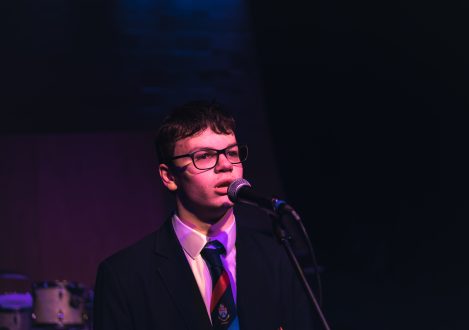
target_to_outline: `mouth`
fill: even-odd
[[[233,180],[225,180],[220,182],[215,185],[215,189],[217,192],[218,193],[222,195],[226,195],[227,193],[228,188],[230,184],[231,184]]]
[[[216,184],[215,188],[228,188],[230,184],[231,184],[233,180],[226,180],[222,181]]]

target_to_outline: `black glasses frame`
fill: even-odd
[[[178,159],[186,157],[190,157],[194,166],[198,169],[202,170],[206,170],[214,168],[218,163],[220,154],[224,154],[228,161],[232,164],[238,164],[243,162],[247,160],[248,154],[248,146],[244,144],[235,144],[219,150],[210,148],[202,148],[187,154],[175,156],[169,159],[172,160]],[[195,154],[199,152],[204,150],[215,151],[216,153],[216,161],[214,165],[208,168],[199,168],[196,164],[194,157]],[[227,154],[226,156],[226,151],[236,146],[239,148],[245,148],[246,152],[245,158],[244,159],[237,162],[233,162],[229,160]]]

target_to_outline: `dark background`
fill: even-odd
[[[6,35],[2,42],[2,92],[0,126],[5,145],[15,137],[75,133],[148,132],[155,128],[168,108],[192,98],[216,98],[233,106],[242,132],[259,156],[250,159],[251,175],[261,191],[282,194],[301,214],[314,245],[323,271],[325,313],[334,329],[462,329],[468,327],[467,307],[466,224],[469,214],[467,143],[469,51],[467,41],[467,7],[464,3],[398,2],[353,2],[340,0],[313,2],[300,1],[198,2],[177,1],[158,4],[146,1],[46,2],[10,5],[2,4]],[[4,216],[1,220],[6,228],[13,219]]]
[[[454,329],[468,327],[469,321],[463,307],[467,298],[466,223],[469,218],[467,156],[468,130],[468,45],[464,40],[468,30],[466,5],[452,3],[408,1],[403,2],[343,1],[323,1],[314,3],[256,1],[252,3],[259,56],[276,153],[286,191],[304,218],[319,254],[319,260],[327,266],[324,275],[326,305],[334,329]]]

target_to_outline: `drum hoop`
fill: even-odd
[[[32,284],[32,286],[33,290],[38,289],[43,289],[52,288],[63,287],[67,289],[77,290],[77,289],[81,290],[85,290],[85,287],[81,283],[72,281],[68,281],[64,280],[64,281],[55,280],[53,281],[39,281]]]
[[[32,284],[33,289],[37,289],[52,288],[60,286],[60,282],[58,281],[39,281]]]

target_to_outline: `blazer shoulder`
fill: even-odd
[[[241,245],[247,249],[258,251],[258,253],[268,259],[276,259],[279,255],[283,257],[284,252],[283,248],[276,238],[272,232],[267,231],[249,227],[239,226],[237,229],[237,236],[238,246]]]
[[[105,266],[113,268],[131,267],[138,264],[146,261],[153,256],[158,239],[167,232],[168,226],[168,221],[165,221],[158,229],[130,245],[115,252],[100,262],[100,266]]]

